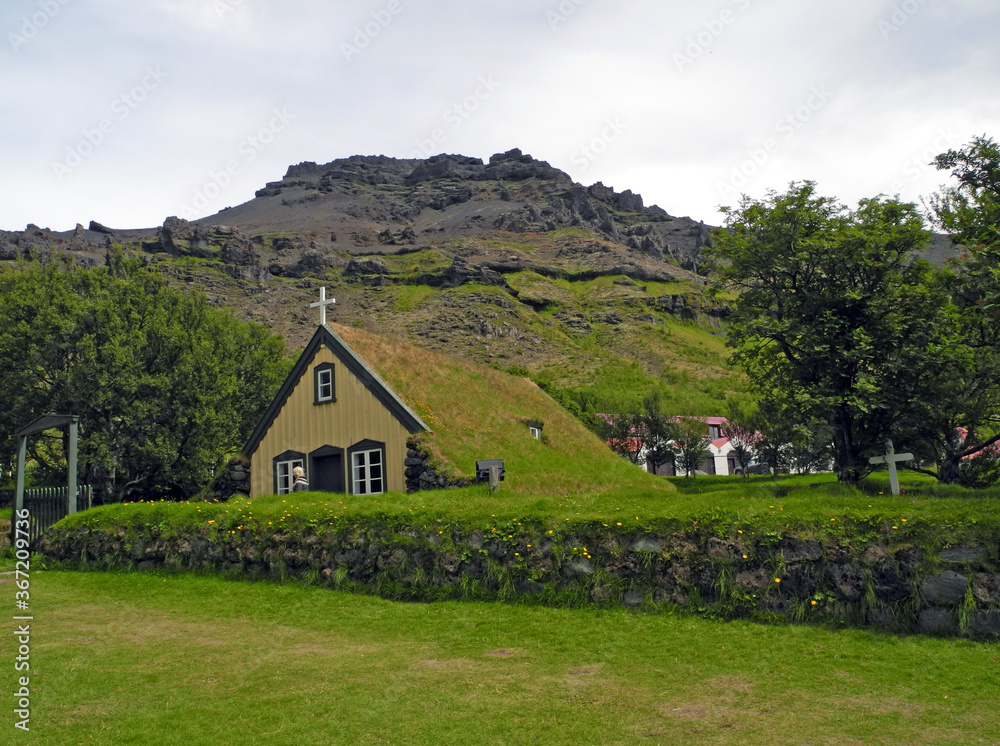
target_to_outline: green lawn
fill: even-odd
[[[177,575],[34,572],[31,583],[31,733],[5,737],[8,743],[73,744],[690,744],[991,744],[999,742],[1000,644],[890,636],[859,630],[788,627],[623,612],[475,603],[406,604],[318,589]],[[14,657],[9,633],[1,649],[6,661]],[[6,732],[14,731],[8,704]]]

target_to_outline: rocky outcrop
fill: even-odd
[[[105,226],[97,221],[91,220],[89,226],[89,230],[91,231],[109,235],[114,235],[115,231],[112,229]]]
[[[484,172],[484,165],[482,159],[456,155],[441,154],[430,158],[422,162],[405,177],[405,182],[410,185],[432,180],[461,178],[462,179],[478,178]]]

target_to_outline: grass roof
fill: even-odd
[[[472,478],[476,459],[503,459],[506,471],[503,491],[525,494],[552,495],[577,494],[630,486],[670,491],[674,489],[666,480],[652,475],[614,454],[605,444],[529,379],[518,377],[484,366],[413,347],[354,328],[333,324],[334,329],[359,354],[434,431],[420,437],[441,472]],[[528,420],[543,423],[543,440],[536,440],[528,430]]]

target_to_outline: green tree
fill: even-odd
[[[761,400],[751,422],[758,435],[754,443],[754,451],[756,460],[768,466],[773,476],[777,476],[781,468],[787,465],[787,450],[795,434],[796,425],[800,418],[786,403],[774,397],[769,397]]]
[[[684,472],[686,477],[692,477],[710,455],[709,445],[710,441],[707,434],[707,428],[705,422],[698,418],[686,417],[678,419],[674,444],[675,456],[678,472]]]
[[[867,460],[890,437],[904,445],[907,422],[920,423],[950,364],[949,334],[952,326],[947,295],[933,280],[931,266],[910,258],[930,237],[914,205],[884,198],[862,200],[855,211],[817,193],[813,182],[792,183],[785,194],[770,193],[763,201],[744,197],[738,208],[725,208],[725,227],[716,234],[708,256],[716,273],[716,289],[736,292],[729,343],[735,349],[734,360],[743,368],[760,398],[773,400],[796,415],[798,424],[818,418],[830,425],[839,480],[855,482],[869,472]]]
[[[626,411],[610,415],[606,414],[595,414],[592,419],[594,431],[603,439],[614,452],[638,465],[645,441],[640,436],[643,425],[641,411]]]
[[[831,447],[832,439],[829,426],[821,421],[814,421],[807,424],[798,424],[793,427],[790,440],[784,454],[788,461],[790,469],[802,473],[810,473],[828,468],[831,456]]]
[[[641,436],[644,448],[643,453],[647,469],[655,474],[660,467],[674,459],[674,452],[671,444],[677,436],[677,425],[673,417],[666,414],[661,396],[658,392],[654,392],[644,399],[641,417]]]
[[[744,405],[734,399],[728,399],[726,407],[726,418],[728,422],[724,430],[728,436],[732,454],[736,459],[740,470],[744,477],[748,477],[746,468],[754,458],[755,453],[754,446],[760,436],[754,424],[755,409]]]
[[[0,331],[0,399],[6,403],[0,415],[0,432],[8,434],[1,446],[7,455],[15,448],[11,433],[46,412],[80,415],[80,467],[83,480],[100,488],[107,502],[139,497],[183,499],[194,494],[208,482],[213,471],[225,457],[237,451],[267,405],[289,365],[281,339],[260,326],[243,323],[208,305],[202,295],[170,288],[159,274],[143,266],[140,260],[118,251],[110,253],[106,267],[83,269],[66,260],[24,262],[0,274],[0,316],[7,321]],[[31,454],[43,465],[54,466],[40,443]]]
[[[613,415],[601,414],[593,415],[591,420],[593,429],[616,453],[638,465],[645,464],[655,472],[660,466],[673,458],[673,452],[670,447],[675,431],[675,422],[664,413],[661,395],[656,391],[644,398],[640,405],[624,409]]]
[[[991,450],[1000,440],[1000,145],[985,136],[976,138],[962,149],[946,151],[935,159],[936,168],[950,171],[956,183],[944,188],[929,200],[935,221],[964,252],[952,266],[953,272],[945,276],[957,310],[961,353],[955,356],[955,370],[944,396],[950,410],[939,442],[938,477],[943,482],[966,481],[965,473],[976,472],[975,483],[984,484],[997,470],[984,468],[992,459]],[[966,462],[972,455],[984,460],[973,465]]]

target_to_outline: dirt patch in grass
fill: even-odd
[[[598,673],[602,669],[602,664],[595,664],[593,665],[589,665],[578,667],[571,669],[567,672],[569,676],[573,677],[592,676]]]
[[[915,720],[924,716],[927,711],[926,705],[893,698],[849,697],[828,700],[832,708],[840,708],[854,712],[865,711],[872,714],[885,715],[897,715],[906,720]]]

